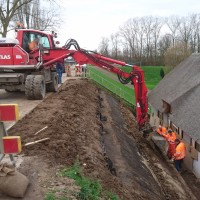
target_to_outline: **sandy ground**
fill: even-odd
[[[131,111],[110,95],[102,91],[89,81],[79,79],[67,81],[63,84],[58,93],[50,95],[33,110],[9,130],[10,135],[20,134],[23,147],[20,157],[23,161],[18,170],[30,179],[30,185],[23,200],[39,200],[44,199],[45,194],[51,189],[65,188],[69,190],[78,190],[71,179],[63,179],[57,176],[59,170],[65,167],[69,167],[78,159],[83,166],[83,174],[94,179],[99,179],[103,187],[118,195],[122,199],[153,199],[157,200],[162,199],[196,199],[191,190],[180,175],[176,171],[173,165],[166,162],[160,154],[152,149],[148,142],[136,128],[135,119]],[[25,147],[24,144],[47,137],[51,139],[47,141]],[[107,166],[107,157],[112,162],[112,171]],[[0,199],[7,200],[13,199],[2,194]],[[37,135],[34,134],[46,126],[49,127]]]
[[[40,103],[43,101],[41,100],[27,100],[27,98],[25,96],[24,92],[6,92],[5,90],[1,89],[0,90],[0,104],[18,104],[19,110],[19,117],[20,119],[24,117],[26,115],[32,110]],[[16,122],[7,122],[5,123],[6,129],[7,129],[11,128],[15,123]],[[67,78],[65,73],[63,73],[62,80],[64,82],[68,80],[69,78],[68,76]],[[46,95],[46,99],[50,94],[52,93],[47,93]],[[61,85],[57,86],[60,87]]]

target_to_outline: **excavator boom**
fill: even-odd
[[[101,55],[95,52],[86,50],[85,49],[81,49],[76,41],[77,40],[70,39],[63,48],[67,51],[66,52],[65,56],[67,57],[72,56],[75,61],[81,65],[84,64],[90,64],[101,68],[102,69],[106,70],[115,74],[117,74],[119,80],[122,84],[126,84],[130,82],[132,82],[134,86],[135,95],[136,103],[136,108],[137,122],[140,128],[145,125],[148,119],[148,113],[147,90],[144,79],[144,73],[142,69],[135,65],[133,66],[129,65],[124,62],[112,59]],[[124,66],[128,66],[132,68],[132,70],[129,74],[123,71],[118,67],[115,66],[117,65]],[[63,56],[57,57],[57,60],[63,59],[64,55]],[[74,50],[70,50],[70,49],[72,45],[76,49]]]

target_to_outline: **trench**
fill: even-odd
[[[14,135],[19,132],[25,143],[47,137],[53,138],[50,141],[27,148],[23,149],[25,156],[39,156],[48,167],[55,172],[54,167],[64,166],[71,166],[78,156],[80,163],[86,163],[84,170],[84,175],[100,180],[103,186],[107,188],[111,188],[114,193],[118,194],[121,199],[172,199],[195,199],[189,193],[187,187],[177,178],[179,174],[167,165],[147,147],[147,142],[136,128],[135,119],[128,109],[123,107],[121,103],[110,95],[92,85],[86,80],[73,80],[62,86],[57,95],[53,95],[49,98],[45,99],[38,107],[22,120],[21,120],[9,131],[10,135]],[[40,134],[35,136],[35,132],[48,125],[50,127]],[[25,169],[29,175],[33,166],[31,162]],[[37,200],[32,189],[31,198],[27,197],[27,199]],[[45,172],[41,166],[36,169],[42,174]],[[35,166],[40,166],[35,160]],[[45,183],[47,178],[42,178]],[[45,171],[46,175],[51,175]]]
[[[122,113],[121,113],[119,108],[120,104],[118,103],[116,99],[100,90],[98,90],[99,94],[98,96],[98,100],[97,117],[100,123],[99,130],[100,136],[100,140],[102,151],[107,168],[113,176],[117,176],[122,182],[125,186],[132,188],[132,190],[142,196],[150,197],[150,199],[166,199],[165,195],[147,167],[142,161],[141,156],[136,143],[130,135],[128,135],[128,130],[125,124]],[[141,190],[143,190],[143,194],[139,194]]]

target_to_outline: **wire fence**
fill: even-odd
[[[98,71],[94,69],[89,67],[87,74],[88,77],[102,86],[118,96],[119,97],[127,102],[132,105],[135,105],[135,97],[134,90],[112,79],[103,74]]]

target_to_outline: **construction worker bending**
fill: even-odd
[[[163,134],[163,136],[167,141],[169,146],[168,147],[167,155],[170,160],[173,156],[175,152],[175,145],[176,135],[170,128],[168,131],[168,134]]]
[[[157,130],[157,133],[161,135],[161,137],[164,133],[165,135],[167,131],[165,127],[160,125],[159,126]]]
[[[178,139],[176,139],[175,142],[175,152],[173,156],[173,161],[174,159],[175,166],[177,170],[178,171],[180,172],[182,168],[182,164],[184,157],[185,159],[186,153],[186,148],[184,143]]]

